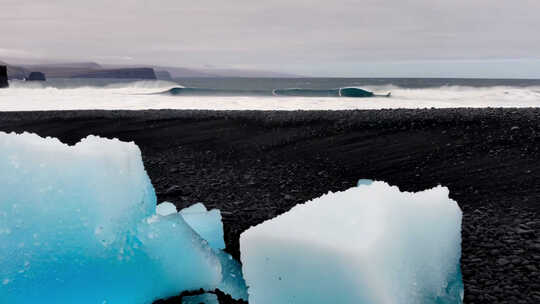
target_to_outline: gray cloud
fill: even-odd
[[[315,75],[378,76],[407,75],[420,76],[424,74],[445,76],[444,67],[456,61],[466,75],[488,63],[502,64],[502,69],[489,69],[487,76],[520,75],[520,65],[504,64],[509,59],[539,61],[540,42],[538,38],[540,2],[536,0],[495,1],[489,0],[396,0],[278,1],[216,1],[212,0],[186,1],[171,0],[151,1],[132,0],[116,1],[95,0],[91,1],[56,0],[43,1],[25,0],[2,0],[0,14],[2,33],[0,57],[33,54],[35,58],[47,58],[69,60],[94,60],[104,63],[146,63],[196,67],[206,65],[266,69]],[[540,72],[523,69],[523,75],[540,77]],[[424,62],[421,69],[415,68],[410,62]],[[448,73],[459,75],[454,66]],[[442,63],[433,65],[430,71],[429,62]]]

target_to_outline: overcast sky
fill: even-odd
[[[0,60],[7,58],[23,58],[35,60],[94,61],[101,63],[134,64],[154,64],[176,66],[261,69],[315,76],[354,76],[365,77],[384,76],[511,77],[540,78],[540,0],[534,0],[342,0],[326,1],[274,0],[270,1],[176,0],[94,0],[90,1],[68,0],[0,0]]]

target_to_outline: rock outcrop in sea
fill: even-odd
[[[6,66],[7,70],[8,80],[12,80],[14,79],[21,80],[25,79],[25,78],[28,73],[23,67],[11,65],[3,61],[0,61],[0,66]]]
[[[44,73],[40,72],[31,72],[27,78],[25,79],[28,81],[46,81],[46,77]]]
[[[0,88],[7,88],[9,85],[8,81],[7,66],[2,66],[4,65],[0,66]]]

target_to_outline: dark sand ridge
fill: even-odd
[[[53,112],[0,112],[0,131],[26,131],[60,138],[63,142],[74,143],[89,134],[120,138],[125,141],[135,141],[142,150],[144,163],[158,194],[158,201],[169,200],[182,208],[199,201],[222,210],[226,233],[227,250],[238,258],[238,236],[243,230],[286,211],[296,204],[316,197],[329,191],[343,190],[353,186],[360,177],[383,180],[408,191],[418,191],[441,184],[450,188],[450,196],[458,202],[464,212],[462,264],[466,303],[540,303],[540,181],[540,109],[429,109],[423,110],[265,112],[251,111],[79,111]],[[178,297],[166,303],[180,303]]]

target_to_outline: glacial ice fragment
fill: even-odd
[[[140,151],[135,144],[89,136],[74,146],[69,146],[51,138],[42,138],[33,134],[8,134],[0,132],[0,303],[38,303],[46,299],[51,303],[91,303],[140,304],[175,295],[184,290],[204,289],[212,290],[222,285],[222,253],[214,249],[178,214],[161,215],[157,213],[155,192],[143,167]]]
[[[223,227],[221,214],[219,210],[215,209],[209,210],[202,203],[198,203],[183,209],[179,212],[187,223],[202,237],[209,242],[210,246],[215,249],[223,249],[225,248]]]
[[[371,185],[373,182],[373,180],[369,179],[359,179],[357,183],[357,186],[367,185]]]
[[[168,215],[177,213],[177,209],[175,205],[169,202],[162,202],[156,206],[156,213],[162,216],[166,216]]]
[[[225,293],[230,295],[233,299],[242,299],[246,301],[248,300],[248,296],[246,283],[243,276],[242,269],[242,265],[237,261],[229,254],[223,251],[218,251],[217,255],[221,263],[222,273],[222,280],[218,288]]]
[[[209,210],[200,202],[189,207],[182,209],[179,213],[192,229],[204,238],[214,250],[221,263],[222,276],[222,280],[218,287],[222,291],[230,295],[235,299],[242,299],[247,300],[247,288],[242,273],[241,264],[237,261],[229,254],[221,250],[225,247],[223,235],[223,226],[220,211],[216,209]],[[172,211],[169,205],[164,205],[161,209],[167,208]],[[163,202],[158,208],[164,204]]]
[[[373,304],[382,303],[453,304],[462,302],[463,288],[459,263],[461,251],[461,222],[462,214],[456,202],[448,198],[448,189],[440,186],[429,190],[415,193],[404,192],[383,182],[366,183],[342,192],[329,193],[304,204],[297,205],[288,212],[249,229],[241,234],[240,243],[244,277],[248,284],[249,304],[278,303],[334,303],[351,304],[366,303]]]

